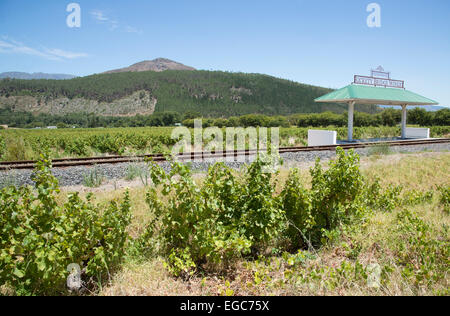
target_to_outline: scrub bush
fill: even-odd
[[[368,202],[363,194],[366,190],[359,168],[359,156],[352,151],[347,155],[339,148],[337,160],[330,162],[330,169],[323,170],[318,160],[315,167],[311,169],[312,181],[312,189],[306,189],[303,185],[297,169],[291,172],[280,195],[275,192],[277,173],[267,173],[265,169],[271,163],[258,160],[248,166],[240,177],[222,163],[216,164],[209,169],[206,179],[200,185],[195,182],[188,167],[177,163],[173,163],[171,172],[167,173],[155,163],[150,166],[150,173],[154,186],[147,192],[147,202],[156,219],[148,225],[146,231],[137,241],[144,253],[154,252],[162,254],[170,271],[176,275],[192,273],[197,268],[225,269],[234,260],[244,255],[253,254],[261,254],[269,246],[284,247],[286,239],[292,248],[296,248],[321,244],[334,231],[344,224],[349,224],[364,218],[368,212]],[[162,197],[157,193],[159,185]],[[158,250],[154,245],[162,245]]]
[[[250,165],[242,178],[236,177],[232,171],[221,162],[210,168],[203,184],[199,185],[194,181],[188,166],[173,162],[171,172],[167,173],[155,163],[151,165],[150,172],[154,187],[150,188],[147,194],[147,202],[156,219],[148,225],[146,231],[138,242],[143,250],[148,252],[155,243],[153,238],[159,238],[161,242],[161,251],[171,272],[176,275],[192,273],[197,268],[201,266],[206,269],[223,270],[235,259],[247,254],[260,251],[272,240],[277,238],[283,229],[284,215],[278,198],[274,196],[274,187],[271,174],[262,172],[268,164],[259,160]],[[162,196],[168,201],[163,203],[156,191],[156,186],[161,186]]]
[[[315,167],[311,169],[312,185],[310,190],[305,189],[297,169],[291,172],[281,194],[283,208],[290,225],[287,231],[288,237],[294,247],[301,247],[321,244],[330,231],[337,229],[343,224],[351,223],[364,217],[367,212],[367,204],[363,197],[364,187],[363,178],[359,169],[359,156],[352,151],[346,155],[343,149],[337,148],[337,160],[330,162],[328,170],[324,170],[317,159]]]
[[[352,149],[347,153],[338,147],[336,159],[329,162],[328,168],[323,168],[318,159],[311,171],[311,188],[305,185],[297,168],[291,171],[280,193],[275,190],[278,172],[266,173],[269,163],[258,159],[238,175],[222,163],[211,166],[204,181],[194,181],[189,166],[173,163],[169,174],[156,164],[150,164],[150,176],[154,185],[148,191],[146,200],[154,219],[147,226],[144,234],[135,241],[141,254],[162,255],[170,272],[176,275],[188,276],[199,268],[211,271],[224,271],[237,259],[243,256],[267,254],[270,249],[274,253],[284,250],[294,250],[318,247],[341,236],[343,232],[351,231],[364,223],[375,210],[390,211],[399,206],[420,204],[430,202],[433,196],[431,192],[410,191],[403,194],[401,186],[389,186],[383,190],[378,179],[369,183],[359,169],[359,157]]]
[[[70,194],[64,206],[57,203],[56,195],[59,191],[58,180],[50,173],[51,163],[44,155],[38,163],[34,173],[35,188],[27,187],[10,187],[2,189],[0,195],[0,285],[6,285],[20,295],[55,294],[64,292],[64,284],[69,274],[67,270],[68,264],[75,263],[83,267],[83,276],[86,281],[100,281],[102,276],[112,271],[122,259],[128,235],[126,229],[130,222],[130,202],[127,192],[119,205],[116,201],[111,201],[108,207],[102,207],[94,204],[90,195],[85,201],[76,193]]]

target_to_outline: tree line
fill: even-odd
[[[149,115],[121,116],[102,116],[91,113],[73,113],[61,115],[52,115],[44,113],[33,115],[28,112],[16,112],[6,107],[6,109],[0,109],[0,124],[4,124],[10,127],[25,128],[41,128],[49,126],[56,126],[59,128],[67,128],[71,127],[84,128],[111,127],[123,127],[162,126],[173,126],[182,120],[182,116],[176,112],[162,112]]]
[[[156,126],[173,126],[178,123],[188,127],[193,127],[195,118],[202,118],[202,126],[235,127],[241,126],[246,127],[252,126],[271,127],[287,127],[291,126],[306,127],[347,126],[347,113],[340,114],[331,112],[304,114],[296,114],[285,116],[272,116],[260,114],[250,114],[239,116],[212,118],[202,117],[200,112],[187,112],[183,114],[174,111],[158,112],[151,115],[119,116],[101,116],[90,113],[74,113],[62,115],[53,115],[42,113],[35,116],[28,112],[16,112],[11,109],[0,109],[0,124],[5,124],[11,127],[28,128],[55,126],[59,128],[74,127],[88,128],[105,127],[133,127]],[[375,114],[370,114],[362,112],[354,112],[354,126],[360,127],[375,126],[395,126],[401,122],[401,110],[389,108]],[[450,109],[444,109],[434,112],[428,112],[420,108],[408,109],[408,124],[414,124],[422,126],[450,126]]]
[[[339,114],[331,112],[322,112],[324,113],[300,114],[296,114],[288,116],[270,116],[259,114],[252,114],[235,117],[214,119],[210,118],[203,119],[202,123],[203,127],[213,126],[224,127],[235,127],[239,126],[246,127],[252,126],[271,127],[287,127],[291,126],[306,127],[325,127],[330,126],[343,127],[348,125],[348,117],[347,113]],[[391,109],[389,108],[375,114],[371,114],[362,112],[354,112],[354,126],[358,127],[381,126],[395,126],[399,124],[401,120],[401,110]],[[428,112],[423,109],[415,108],[408,111],[408,124],[414,124],[424,126],[450,126],[450,109],[444,109],[434,112]],[[194,118],[189,118],[182,121],[183,126],[194,127]]]

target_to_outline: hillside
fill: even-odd
[[[174,61],[168,59],[162,58],[158,58],[153,60],[147,61],[143,61],[132,65],[128,67],[118,69],[105,72],[106,73],[130,72],[134,72],[151,71],[159,72],[169,70],[195,70],[195,68],[190,67]]]
[[[57,80],[72,79],[76,77],[77,76],[66,74],[56,74],[40,73],[42,72],[36,73],[14,72],[2,72],[4,73],[0,73],[0,79],[10,78],[13,79],[22,79],[26,80],[39,79],[50,79]]]
[[[345,105],[331,104],[316,104],[314,99],[331,91],[330,89],[302,84],[265,75],[256,74],[233,73],[214,71],[184,71],[169,70],[161,72],[148,71],[144,72],[127,72],[108,74],[101,74],[67,80],[0,80],[0,107],[13,109],[15,111],[27,111],[35,114],[42,113],[60,114],[65,113],[86,112],[104,115],[131,115],[141,113],[150,114],[154,112],[175,111],[181,113],[192,111],[198,112],[205,116],[216,117],[225,117],[253,113],[259,113],[271,115],[286,115],[296,113],[305,113],[331,111],[342,113],[347,110]],[[360,105],[358,111],[375,112],[377,107]]]

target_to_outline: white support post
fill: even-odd
[[[407,112],[407,105],[402,105],[402,112],[401,129],[401,137],[402,139],[406,139],[406,130]]]
[[[352,101],[350,103],[349,101],[348,114],[348,141],[351,142],[353,141],[353,125],[354,111],[354,107],[355,103],[356,102]]]

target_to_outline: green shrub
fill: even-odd
[[[367,212],[367,205],[363,203],[364,199],[363,192],[364,192],[363,179],[359,169],[359,156],[351,150],[346,156],[344,149],[337,148],[337,160],[329,162],[329,170],[324,170],[317,159],[315,167],[311,169],[312,183],[311,191],[304,189],[297,171],[292,171],[281,194],[287,218],[291,225],[287,233],[294,246],[319,245],[330,232],[336,230],[343,224],[351,223],[365,216]]]
[[[241,230],[242,228],[247,238],[259,245],[264,245],[276,239],[278,235],[284,228],[284,214],[279,197],[275,195],[276,182],[272,179],[277,178],[278,172],[268,172],[273,162],[269,160],[265,161],[261,160],[257,160],[248,167],[242,181],[238,181],[238,194],[239,198],[234,208],[234,212],[238,214],[237,220]]]
[[[166,173],[161,167],[155,164],[150,165],[150,176],[154,185],[149,189],[146,200],[154,219],[147,226],[145,232],[136,241],[137,250],[142,254],[162,255],[170,272],[176,275],[188,275],[200,268],[207,270],[223,270],[240,257],[248,255],[260,255],[270,250],[274,253],[284,249],[291,250],[308,247],[312,248],[340,238],[343,232],[347,232],[361,224],[376,210],[391,211],[396,207],[429,203],[433,197],[432,192],[408,191],[402,194],[402,187],[390,185],[383,190],[377,178],[369,184],[359,169],[359,157],[352,149],[347,153],[338,147],[336,159],[329,162],[329,168],[324,169],[318,159],[311,171],[311,188],[306,188],[297,168],[291,171],[279,195],[275,190],[278,173],[267,173],[266,169],[272,162],[258,159],[238,175],[222,163],[216,164],[210,168],[204,181],[198,183],[194,181],[188,165],[173,163],[170,173]],[[348,250],[348,256],[355,259],[361,250],[361,246]]]
[[[293,169],[290,173],[281,194],[282,198],[283,208],[285,211],[289,226],[286,232],[286,236],[293,247],[299,247],[306,244],[309,240],[306,236],[311,234],[311,232],[315,225],[315,221],[312,208],[312,200],[311,191],[306,189],[303,184],[303,180],[300,176],[300,173],[298,169]]]
[[[337,148],[337,159],[330,162],[328,170],[324,171],[318,162],[311,171],[312,180],[313,202],[314,207],[318,214],[316,223],[329,230],[334,228],[342,222],[350,219],[354,215],[353,203],[362,192],[363,186],[363,177],[359,168],[359,157],[352,149],[347,156],[342,148]]]
[[[397,189],[382,191],[377,180],[371,187],[364,184],[365,180],[359,169],[359,156],[351,150],[347,155],[343,149],[337,148],[337,160],[330,161],[328,170],[323,169],[318,160],[311,170],[312,182],[311,189],[306,189],[297,170],[291,171],[280,195],[275,192],[277,173],[266,173],[265,167],[272,163],[258,160],[251,164],[240,177],[223,164],[217,164],[210,168],[206,179],[200,185],[193,181],[189,166],[173,163],[169,175],[157,164],[151,165],[150,174],[154,185],[147,193],[147,202],[156,219],[148,225],[145,233],[137,241],[142,252],[149,253],[161,253],[165,258],[169,270],[176,275],[191,273],[201,266],[214,269],[222,269],[235,259],[248,253],[257,254],[269,246],[283,246],[287,240],[291,250],[319,245],[338,234],[341,227],[361,222],[375,209],[388,208],[389,210],[400,203],[393,198],[397,194]],[[164,197],[157,195],[159,186]]]
[[[246,248],[249,242],[237,234],[231,225],[227,225],[218,221],[220,204],[212,196],[205,199],[205,191],[196,185],[187,166],[174,163],[170,174],[166,174],[158,165],[152,165],[151,170],[152,181],[156,185],[162,184],[162,193],[168,200],[166,204],[162,203],[158,198],[155,188],[151,188],[147,195],[147,203],[159,222],[149,225],[147,232],[159,230],[163,245],[162,253],[166,256],[169,269],[176,275],[183,273],[188,273],[200,263],[213,263],[218,264],[232,258],[234,250],[238,251],[238,244]],[[144,238],[149,238],[149,232]]]
[[[160,250],[165,258],[170,271],[176,275],[190,273],[199,267],[216,270],[225,268],[235,259],[243,255],[261,250],[271,241],[277,238],[282,233],[284,222],[284,215],[278,198],[274,197],[274,188],[271,174],[262,172],[269,163],[259,160],[250,165],[242,178],[237,178],[231,170],[223,164],[219,163],[210,168],[206,179],[201,186],[195,183],[188,166],[173,162],[171,172],[167,174],[162,168],[155,164],[151,164],[150,173],[154,185],[147,193],[147,203],[157,219],[148,225],[146,232],[138,241],[142,251],[149,252],[155,243],[153,238],[160,238],[162,246]],[[167,201],[163,203],[159,198],[155,187],[160,185],[162,194]]]
[[[13,289],[16,294],[26,295],[62,293],[68,273],[66,269],[70,263],[74,263],[84,267],[83,271],[85,280],[101,281],[101,276],[112,271],[121,260],[128,235],[126,229],[131,219],[128,193],[126,193],[123,202],[119,205],[115,202],[111,202],[108,207],[94,206],[91,195],[84,201],[76,193],[70,194],[67,202],[63,206],[57,204],[56,195],[59,191],[58,182],[51,173],[51,162],[44,157],[38,163],[34,174],[35,190],[28,187],[9,187],[0,191],[0,285],[5,285]]]

